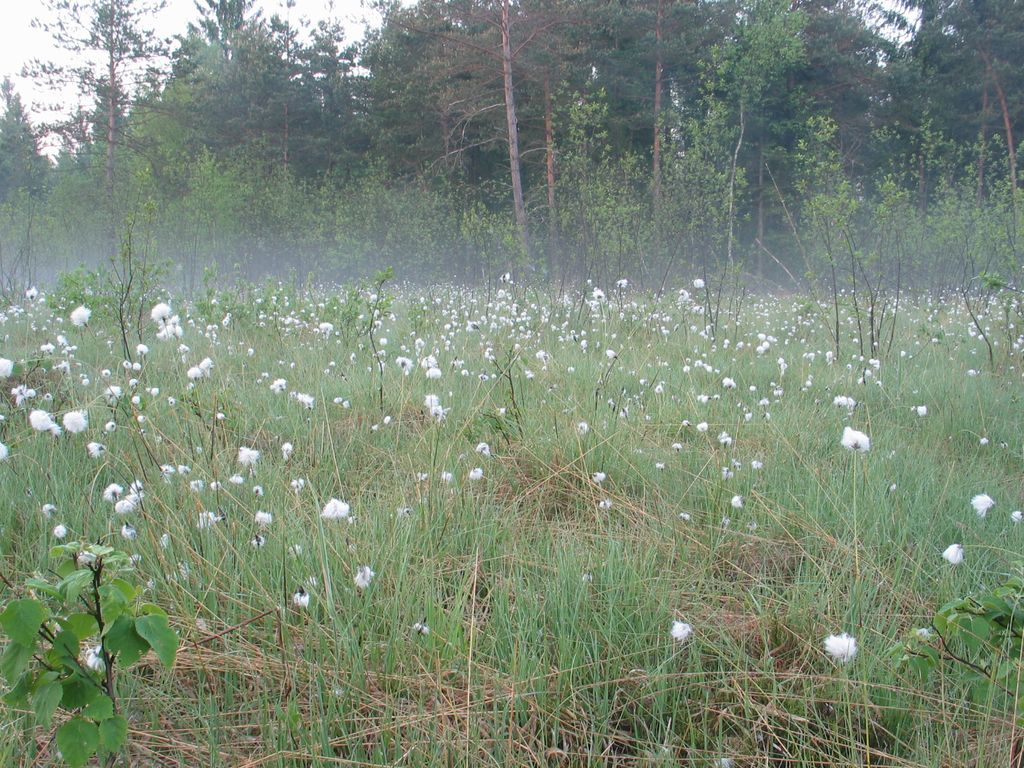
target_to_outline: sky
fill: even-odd
[[[54,46],[46,32],[32,27],[33,19],[46,15],[46,5],[38,0],[0,0],[0,79],[10,77],[35,123],[47,116],[46,105],[56,101],[65,103],[68,112],[72,112],[78,98],[72,93],[54,94],[50,91],[37,88],[33,82],[21,76],[22,67],[32,59],[64,63],[68,62],[68,54]],[[266,18],[276,12],[283,16],[287,14],[294,20],[305,18],[314,23],[325,18],[334,18],[341,21],[350,41],[359,40],[366,25],[366,18],[373,18],[373,11],[364,7],[361,0],[298,0],[291,10],[286,9],[284,0],[258,0],[257,4],[262,8]],[[167,0],[166,8],[153,20],[151,27],[160,37],[170,37],[185,31],[189,22],[199,17],[194,0]]]

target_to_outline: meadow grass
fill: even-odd
[[[861,358],[853,318],[845,317],[839,357],[816,307],[799,297],[749,299],[710,336],[694,299],[682,295],[560,299],[511,287],[491,294],[459,288],[399,289],[376,323],[370,323],[371,302],[323,288],[304,293],[279,284],[234,300],[227,293],[200,308],[178,302],[183,338],[159,341],[155,322],[140,331],[149,351],[126,369],[119,330],[98,298],[89,325],[76,328],[58,297],[13,305],[3,312],[1,356],[18,362],[2,390],[0,438],[11,454],[0,466],[0,519],[6,603],[32,573],[46,572],[57,524],[73,539],[104,541],[135,555],[146,598],[166,608],[183,642],[170,672],[148,658],[119,678],[132,741],[123,765],[473,765],[1008,766],[1014,723],[1004,701],[972,701],[954,663],[923,683],[895,664],[889,651],[949,600],[992,585],[1020,568],[1024,531],[1010,516],[1022,503],[1021,371],[1014,350],[1001,349],[996,371],[957,306],[924,299],[904,306],[891,351]],[[38,728],[30,712],[2,709],[0,764],[49,765],[56,759],[51,729]],[[31,429],[27,413],[37,407],[55,415],[87,409],[89,429],[56,437]],[[141,480],[145,497],[134,511],[117,515],[103,490]],[[844,632],[857,638],[858,655],[842,665],[824,651],[825,637]],[[849,451],[839,443],[847,425],[870,435],[870,452]],[[323,519],[320,512],[332,497],[349,503],[352,521]],[[954,568],[940,556],[950,543],[963,543],[966,560]],[[969,503],[980,492],[997,503],[983,519]],[[11,391],[22,384],[38,393],[17,407]],[[692,625],[684,643],[671,636],[674,620]],[[242,446],[261,454],[252,467],[238,464]],[[192,381],[188,371],[208,356],[214,366]],[[354,583],[360,565],[376,574],[364,589]],[[379,377],[371,346],[386,351]],[[839,394],[856,399],[854,409],[833,404]],[[300,587],[311,597],[306,608],[293,602]],[[107,449],[98,459],[87,454],[93,440]],[[395,360],[411,359],[408,376]]]

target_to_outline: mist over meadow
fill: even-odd
[[[1014,130],[1021,118],[1021,10],[1013,3],[916,5],[758,2],[498,4],[453,2],[381,5],[382,23],[349,45],[339,21],[306,22],[283,7],[271,13],[250,0],[196,2],[194,19],[167,42],[148,30],[154,3],[120,0],[74,5],[53,0],[39,11],[61,54],[55,61],[28,61],[25,72],[43,92],[77,90],[82,107],[45,120],[27,110],[12,84],[4,85],[0,137],[0,249],[6,290],[53,281],[61,271],[104,268],[127,247],[166,267],[168,286],[193,293],[213,268],[224,279],[260,280],[265,275],[332,281],[365,278],[390,265],[402,280],[480,284],[509,270],[537,283],[565,286],[626,278],[655,291],[694,272],[742,276],[751,288],[791,290],[878,281],[924,291],[958,289],[982,272],[1017,277],[1019,197]]]

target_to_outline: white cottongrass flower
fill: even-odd
[[[102,650],[100,646],[95,646],[87,649],[84,658],[84,666],[96,672],[102,673],[105,668],[105,663],[102,654]]]
[[[287,383],[286,379],[278,378],[273,381],[270,385],[270,390],[276,394],[280,394],[284,392],[287,387]]]
[[[430,634],[431,629],[428,624],[424,621],[420,621],[415,623],[412,628],[416,634],[425,636]]]
[[[855,408],[857,404],[854,398],[842,395],[837,395],[833,400],[833,405],[837,407],[843,407],[851,410]]]
[[[699,278],[694,279],[692,284],[694,289],[700,290],[705,288],[705,280]]]
[[[962,544],[952,544],[943,551],[942,556],[946,561],[955,566],[962,562],[964,558],[964,552]]]
[[[483,478],[484,472],[481,467],[476,467],[470,471],[468,476],[470,481],[477,481]]]
[[[272,514],[264,511],[257,511],[254,516],[254,520],[256,524],[264,527],[269,526],[273,522],[273,518]]]
[[[240,465],[245,466],[252,467],[260,460],[260,453],[258,450],[243,446],[239,448],[237,461]]]
[[[88,415],[86,411],[81,410],[67,412],[64,416],[62,420],[64,428],[68,433],[77,434],[83,432],[88,426]]]
[[[120,498],[124,491],[124,488],[120,485],[116,483],[112,483],[103,490],[102,498],[109,503],[115,503]]]
[[[928,410],[926,405],[920,405],[913,408],[917,416],[922,417],[927,416]]]
[[[607,477],[606,473],[602,471],[597,471],[592,474],[592,479],[594,483],[599,484],[603,483]]]
[[[971,505],[975,511],[979,518],[985,518],[989,510],[995,505],[995,501],[987,494],[982,493],[974,496],[971,501]]]
[[[841,441],[842,446],[850,450],[865,453],[870,450],[870,438],[864,433],[847,426],[844,429]]]
[[[153,321],[161,324],[167,321],[172,316],[172,309],[167,303],[161,302],[154,306],[151,310],[151,318]]]
[[[9,458],[10,453],[8,447],[4,444],[0,442],[0,462],[5,461]]]
[[[309,607],[310,600],[310,596],[303,587],[299,587],[292,597],[292,602],[294,606],[304,609]]]
[[[53,420],[51,415],[47,412],[41,409],[37,409],[30,412],[29,417],[29,422],[33,429],[39,432],[49,432],[56,436],[61,434],[61,428]]]
[[[312,410],[315,406],[315,398],[308,394],[298,392],[294,392],[290,394],[294,400],[307,409]]]
[[[59,540],[63,539],[67,536],[68,532],[68,528],[63,524],[57,524],[52,531],[52,535]]]
[[[92,311],[84,306],[79,306],[70,313],[70,319],[73,325],[77,327],[83,327],[89,323]]]
[[[599,508],[603,510],[608,510],[612,508],[613,504],[612,500],[609,498],[603,498],[599,503]]]
[[[734,495],[731,500],[731,506],[735,509],[739,509],[743,508],[744,504],[744,499],[742,495]]]
[[[86,447],[89,458],[96,459],[102,457],[106,451],[106,446],[98,442],[89,442]]]
[[[674,640],[680,643],[684,643],[690,638],[693,633],[693,627],[688,623],[678,620],[674,620],[671,629],[671,635]]]
[[[735,380],[730,377],[725,377],[722,381],[722,386],[727,389],[735,389],[737,386]]]
[[[480,442],[476,447],[475,451],[479,454],[490,457],[491,451],[489,444],[485,442]]]
[[[360,590],[365,590],[370,584],[376,575],[370,566],[363,565],[358,568],[353,580],[356,587]]]
[[[582,436],[587,434],[590,428],[588,422],[582,421],[577,423],[576,428],[578,434]]]
[[[14,364],[12,360],[5,358],[0,358],[0,379],[4,379],[9,377],[13,374]]]
[[[1010,514],[1011,520],[1015,523],[1020,523],[1024,518],[1024,513],[1020,510],[1015,510]]]
[[[284,461],[288,461],[292,455],[294,450],[294,445],[290,442],[286,442],[281,445],[281,449],[282,457]]]
[[[350,504],[335,498],[331,498],[324,506],[321,513],[322,518],[328,520],[345,520],[352,521]]]
[[[709,428],[709,424],[706,422],[701,422],[696,425],[697,431],[701,433],[706,433]]]
[[[138,506],[140,501],[139,497],[130,493],[128,495],[116,501],[114,507],[115,514],[128,514],[134,511]]]
[[[856,639],[845,632],[839,635],[831,635],[826,638],[823,644],[826,652],[839,664],[846,664],[852,661],[855,657],[858,651]]]

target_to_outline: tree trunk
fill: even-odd
[[[555,252],[557,227],[556,212],[554,156],[552,101],[549,76],[545,74],[544,85],[544,95],[545,111],[544,118],[545,140],[546,175],[548,217],[548,274],[550,278],[554,273]]]
[[[117,61],[115,55],[115,31],[114,26],[115,14],[111,11],[108,26],[108,60],[107,64],[108,88],[106,103],[106,144],[105,187],[108,210],[108,246],[112,259],[117,257],[116,230],[116,213],[114,196],[115,188],[115,153],[117,106]]]
[[[738,159],[743,143],[745,128],[745,115],[744,106],[741,100],[739,107],[739,133],[732,159],[728,195],[728,230],[727,253],[727,263],[730,269],[733,265],[733,243],[735,219],[735,187]]]
[[[661,46],[663,37],[664,0],[658,0],[657,8],[655,33],[656,39],[656,50],[654,96],[654,123],[652,153],[652,197],[655,203],[660,199],[661,189],[661,119],[663,80],[663,63]]]
[[[922,146],[919,154],[918,161],[918,204],[919,212],[922,217],[927,213],[927,194],[926,167],[924,149]]]
[[[511,182],[512,186],[514,215],[521,243],[525,254],[529,256],[530,252],[528,227],[524,201],[521,174],[521,165],[518,132],[512,75],[512,54],[510,41],[509,0],[502,0],[500,29],[501,33],[501,50],[508,138]]]
[[[995,74],[994,70],[990,70],[1002,113],[1007,146],[1011,186],[1012,203],[1016,220],[1018,191],[1016,151],[1012,124],[1005,93],[998,78]]]
[[[983,49],[979,54],[985,64],[987,79],[995,88],[1002,115],[1007,147],[1011,186],[1011,197],[1013,208],[1015,225],[1017,220],[1017,204],[1018,190],[1016,148],[1014,138],[1012,122],[1005,92],[993,64],[991,56],[988,50]]]
[[[988,82],[986,81],[983,87],[981,117],[981,124],[979,130],[979,144],[977,164],[977,200],[980,205],[984,198],[985,164],[985,155],[987,140],[987,121],[989,110],[989,99]]]
[[[763,138],[759,142],[758,165],[757,234],[757,274],[761,280],[764,276],[764,236],[765,232],[764,179],[764,173],[765,163]]]

